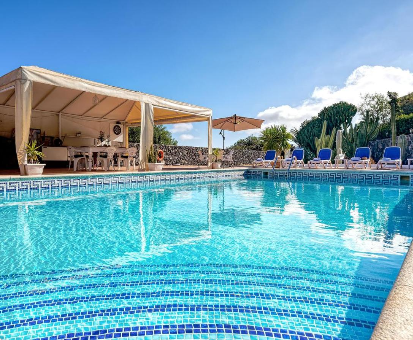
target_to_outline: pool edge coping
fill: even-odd
[[[371,337],[370,340],[390,340],[394,339],[403,340],[411,340],[413,332],[413,241],[409,248],[395,282],[387,298]]]

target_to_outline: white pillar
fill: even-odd
[[[148,170],[147,163],[147,155],[149,151],[153,144],[154,115],[153,105],[147,103],[141,102],[141,124],[140,147],[139,155],[140,159],[140,168],[143,169]]]
[[[28,80],[16,80],[15,83],[15,138],[16,150],[17,158],[20,170],[20,175],[25,175],[24,164],[27,163],[27,156],[25,150],[29,137],[31,120],[32,106],[32,94],[33,90],[32,86],[32,82]]]
[[[62,129],[61,120],[61,114],[59,111],[58,118],[58,135],[60,140],[62,140],[62,131],[61,127]]]
[[[124,147],[128,148],[129,146],[129,125],[125,123],[124,126]]]
[[[211,166],[212,154],[212,116],[210,116],[208,120],[208,168],[212,167]]]

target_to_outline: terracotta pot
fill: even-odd
[[[27,176],[41,176],[43,173],[43,169],[44,171],[45,164],[25,164],[25,172]]]
[[[221,162],[213,162],[212,165],[212,169],[220,169],[221,167]]]
[[[165,163],[148,163],[148,170],[151,171],[162,171],[164,164]]]

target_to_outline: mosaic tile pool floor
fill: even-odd
[[[0,339],[139,339],[150,340],[173,339],[288,339],[292,340],[325,339],[369,339],[384,303],[399,270],[413,235],[413,191],[403,188],[342,186],[329,184],[295,183],[249,180],[235,180],[215,183],[180,184],[120,192],[106,192],[48,199],[43,197],[29,201],[9,201],[0,203]]]

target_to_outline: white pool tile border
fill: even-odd
[[[395,172],[371,170],[358,170],[354,171],[348,170],[324,170],[295,169],[288,171],[288,170],[256,169],[250,169],[246,171],[245,177],[250,178],[265,178],[277,180],[303,181],[308,182],[321,182],[343,184],[370,185],[391,186],[398,186],[402,185],[401,178],[406,176],[408,180],[406,184],[408,186],[413,186],[413,174],[400,172]]]
[[[155,173],[151,174],[145,173],[128,174],[120,175],[101,175],[70,177],[25,178],[6,180],[0,180],[0,200],[6,201],[16,199],[25,199],[30,200],[31,197],[50,197],[68,194],[94,192],[115,189],[119,190],[126,189],[136,189],[166,184],[187,183],[234,179],[244,178],[244,170],[226,170],[224,171],[181,172],[171,173]]]

